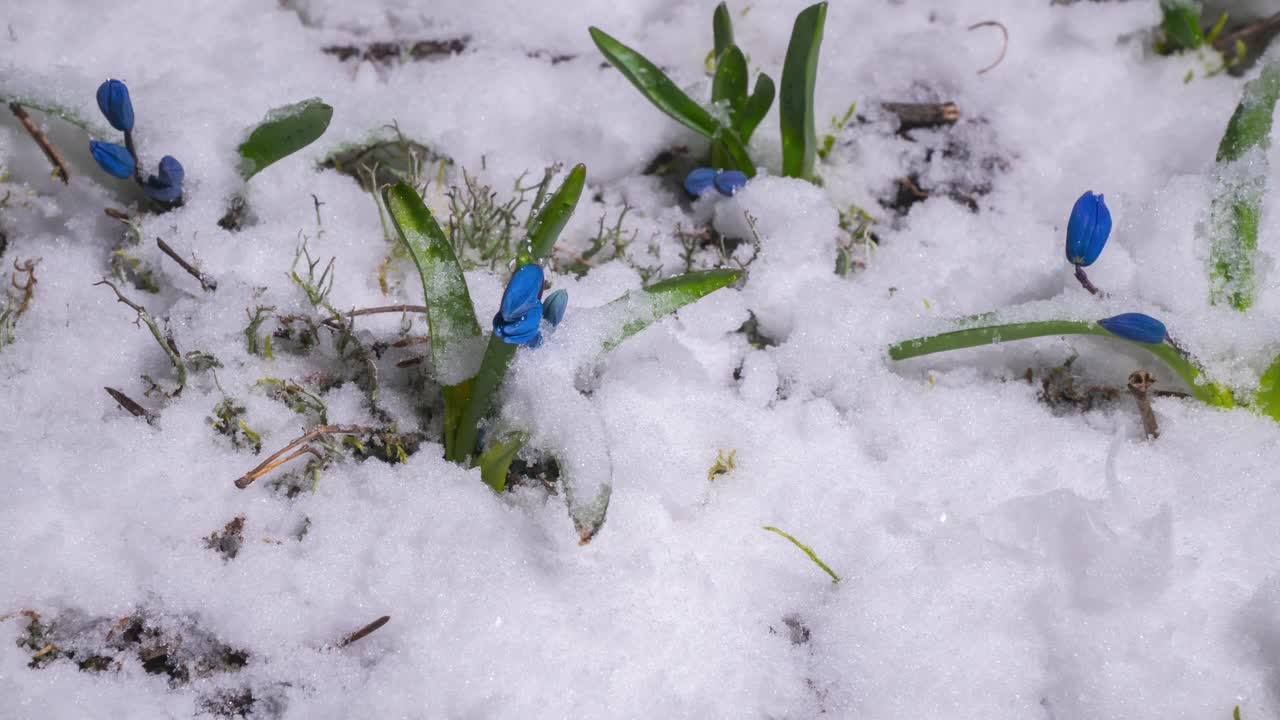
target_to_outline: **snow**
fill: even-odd
[[[2,265],[38,256],[36,296],[0,355],[0,615],[31,609],[53,625],[50,643],[111,655],[110,669],[84,672],[65,656],[32,668],[27,615],[0,620],[0,718],[212,717],[220,697],[251,691],[253,717],[1200,718],[1280,715],[1280,544],[1275,543],[1280,432],[1270,418],[1169,396],[1152,400],[1162,435],[1147,442],[1128,395],[1098,411],[1055,411],[1039,398],[1039,378],[1070,359],[1077,386],[1123,386],[1129,371],[1150,368],[1166,391],[1182,385],[1147,354],[1101,337],[1050,338],[890,362],[884,348],[899,340],[955,328],[955,318],[999,309],[1001,320],[1094,319],[1132,310],[1158,316],[1216,380],[1251,389],[1280,346],[1279,192],[1263,199],[1257,301],[1247,315],[1209,304],[1207,226],[1218,142],[1247,79],[1207,74],[1203,58],[1150,53],[1157,3],[888,0],[830,5],[816,89],[819,134],[855,100],[858,112],[820,168],[822,187],[781,177],[777,116],[772,110],[751,141],[763,173],[735,196],[685,202],[676,186],[640,172],[664,148],[705,142],[648,105],[616,71],[605,69],[585,30],[593,24],[648,55],[698,100],[709,96],[710,1],[532,3],[509,0],[137,3],[91,11],[74,0],[11,0],[0,33],[0,94],[41,95],[74,109],[105,136],[93,92],[107,76],[129,83],[145,167],[170,153],[186,167],[187,204],[171,213],[140,216],[142,244],[129,251],[155,268],[159,294],[121,286],[188,350],[212,352],[224,367],[195,373],[177,398],[144,397],[143,373],[172,388],[174,371],[151,335],[100,281],[124,227],[101,208],[138,211],[139,192],[93,168],[85,133],[32,111],[72,166],[64,187],[16,121],[0,119]],[[605,526],[582,547],[562,497],[532,482],[496,496],[475,471],[448,462],[418,397],[436,390],[429,371],[395,367],[428,347],[389,348],[378,361],[379,408],[351,381],[322,393],[330,422],[422,430],[428,439],[402,463],[339,461],[293,498],[270,486],[301,459],[240,491],[233,480],[316,423],[268,396],[260,378],[306,379],[342,370],[330,339],[310,354],[249,355],[243,331],[255,306],[306,314],[312,307],[288,275],[300,245],[337,272],[330,302],[338,310],[423,301],[413,262],[393,258],[385,295],[378,278],[389,251],[372,196],[318,161],[388,124],[444,154],[505,197],[551,163],[586,163],[589,182],[556,256],[565,264],[628,205],[623,258],[604,250],[588,273],[548,272],[549,286],[570,291],[566,320],[538,351],[519,350],[497,422],[531,429],[531,448],[560,454],[586,494],[613,487]],[[733,252],[747,276],[599,356],[608,301],[685,267],[678,233],[710,224],[728,236],[760,239]],[[269,109],[316,96],[335,108],[324,137],[243,183],[234,148]],[[142,617],[196,657],[226,646],[246,653],[247,664],[171,681],[104,636],[124,616]],[[1061,250],[1068,212],[1083,190],[1105,193],[1116,227],[1090,278],[1112,296],[1100,302],[1076,286]],[[779,79],[791,22],[805,1],[730,4],[750,66]],[[323,46],[467,37],[465,52],[420,62],[338,61]],[[854,205],[874,215],[879,245],[849,277],[833,274],[840,215]],[[955,101],[963,117],[954,127],[901,133],[879,102]],[[215,406],[233,396],[264,445],[259,457],[210,429]],[[497,307],[506,276],[480,267],[466,276],[482,327]],[[907,175],[937,192],[899,216],[884,206]],[[159,236],[219,282],[209,294],[154,247]],[[400,314],[356,318],[366,343],[399,340]],[[243,546],[227,559],[205,540],[243,516]],[[765,524],[782,528],[816,551],[843,579],[838,585]],[[121,410],[101,388],[114,386],[159,415],[154,426]],[[236,233],[217,225],[233,195],[245,196],[252,220]],[[385,614],[389,624],[346,648],[340,639]],[[1009,47],[998,67],[999,29],[967,27],[994,18],[1008,27]],[[736,451],[733,470],[707,479],[719,452]],[[409,316],[408,336],[425,335],[425,317]],[[721,262],[714,248],[696,255],[699,268]],[[752,317],[766,343],[738,331]]]

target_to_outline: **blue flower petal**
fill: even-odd
[[[1066,252],[1067,259],[1073,264],[1080,266],[1089,266],[1099,257],[1108,239],[1112,226],[1111,214],[1105,204],[1103,195],[1086,191],[1076,202],[1071,213],[1067,229]]]
[[[715,176],[714,183],[717,190],[722,194],[730,197],[747,184],[748,179],[745,173],[735,170],[726,170]]]
[[[711,188],[715,182],[717,171],[711,168],[697,168],[690,173],[686,178],[684,182],[684,187],[689,194],[695,197],[698,197]]]
[[[109,79],[100,85],[96,94],[97,103],[101,111],[113,128],[125,132],[131,131],[134,126],[134,113],[127,87],[121,80]]]
[[[1140,313],[1125,313],[1097,321],[1099,325],[1116,336],[1131,341],[1152,344],[1158,344],[1163,342],[1167,336],[1166,326],[1160,321],[1150,316]]]
[[[501,302],[499,316],[505,323],[510,323],[527,314],[536,305],[540,306],[539,299],[542,290],[543,278],[543,270],[539,265],[530,263],[520,266],[513,274],[504,292]],[[541,313],[539,308],[539,318]]]
[[[501,314],[496,315],[494,319],[494,333],[508,344],[527,344],[538,336],[543,313],[542,303],[536,301],[532,309],[527,313],[510,321],[505,321]]]
[[[543,302],[544,310],[543,309],[544,317],[550,322],[553,327],[558,325],[561,321],[567,309],[568,297],[567,291],[563,289],[557,289],[548,295]]]
[[[92,156],[102,169],[109,174],[118,178],[126,179],[132,176],[135,170],[135,161],[132,155],[124,146],[117,144],[91,140],[90,149]]]
[[[158,177],[160,181],[167,184],[180,186],[183,182],[185,174],[183,166],[172,156],[166,155],[161,160],[158,167]]]

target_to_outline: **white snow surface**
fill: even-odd
[[[83,132],[54,133],[73,168],[69,187],[50,179],[47,162],[12,118],[0,122],[5,263],[39,256],[35,298],[0,357],[0,611],[114,620],[136,614],[199,631],[248,654],[245,667],[171,684],[124,651],[105,672],[80,671],[70,658],[31,669],[22,614],[0,620],[0,718],[207,718],[216,691],[252,691],[252,718],[299,718],[1193,718],[1280,717],[1280,427],[1266,417],[1170,397],[1153,401],[1162,436],[1146,442],[1129,396],[1103,410],[1055,414],[1020,377],[1029,366],[1040,376],[1074,356],[1079,383],[1122,387],[1130,370],[1149,368],[1167,390],[1181,387],[1167,368],[1121,343],[1095,338],[1046,339],[890,362],[889,343],[951,328],[949,318],[1000,309],[1006,317],[1094,319],[1132,310],[1159,316],[1217,379],[1248,389],[1280,345],[1280,192],[1269,188],[1261,233],[1258,300],[1248,315],[1208,304],[1207,222],[1216,147],[1245,80],[1206,73],[1203,59],[1152,55],[1155,1],[1059,4],[1021,0],[836,0],[829,9],[817,80],[818,129],[856,100],[859,114],[820,169],[823,187],[781,177],[776,105],[751,142],[763,172],[740,195],[681,206],[675,186],[640,173],[657,152],[680,143],[702,153],[705,142],[652,108],[593,48],[586,27],[595,24],[662,65],[697,99],[707,98],[712,1],[333,0],[88,3],[76,0],[8,0],[0,17],[0,91],[53,97],[101,126],[93,91],[106,76],[129,83],[145,164],[172,153],[186,166],[186,205],[145,219],[139,256],[158,269],[160,293],[121,288],[164,322],[182,349],[213,352],[225,367],[197,374],[177,399],[143,398],[142,373],[172,383],[166,355],[100,281],[121,225],[101,208],[136,209],[130,187],[93,169]],[[578,277],[550,272],[550,286],[570,289],[567,319],[542,349],[517,353],[502,420],[542,424],[533,433],[614,492],[606,523],[591,543],[580,547],[561,495],[528,485],[498,496],[430,439],[403,464],[343,461],[324,472],[315,490],[289,499],[262,480],[241,491],[232,482],[261,460],[209,429],[224,392],[242,402],[267,455],[300,434],[308,422],[254,386],[262,376],[300,380],[325,367],[323,354],[251,356],[245,346],[246,309],[271,304],[283,313],[308,307],[287,275],[302,234],[315,258],[337,258],[333,304],[340,309],[422,302],[417,275],[401,260],[385,296],[377,272],[388,251],[372,198],[348,177],[315,168],[322,156],[391,122],[501,192],[552,163],[586,163],[589,186],[560,244],[575,252],[627,202],[631,251]],[[742,285],[715,293],[593,360],[573,317],[642,285],[638,265],[681,271],[677,224],[747,235],[750,214],[761,244]],[[317,95],[336,109],[323,138],[242,184],[235,147],[268,109]],[[1068,211],[1084,189],[1105,193],[1116,226],[1090,277],[1113,295],[1099,302],[1074,285],[1062,249]],[[779,79],[791,22],[805,2],[730,3],[749,65]],[[467,50],[443,59],[383,66],[322,54],[324,45],[465,37]],[[863,270],[834,275],[839,212],[854,204],[874,214],[880,243]],[[963,114],[956,126],[900,135],[881,101],[955,101]],[[380,360],[385,405],[404,431],[421,425],[402,360],[406,349]],[[925,187],[983,188],[972,208],[940,191],[898,217],[880,204],[909,172]],[[373,423],[358,389],[350,384],[324,394],[331,423]],[[482,326],[494,313],[506,276],[478,269],[467,274]],[[220,284],[209,294],[155,249],[156,236],[196,259]],[[227,561],[204,541],[237,515],[245,518],[243,549]],[[245,194],[256,221],[237,233],[215,224],[233,193]],[[115,386],[159,413],[154,426],[123,412],[102,388]],[[836,584],[766,524],[792,532],[843,578]],[[397,314],[357,319],[370,340],[397,340]],[[336,650],[338,639],[384,614],[391,622],[358,643]],[[776,345],[755,349],[738,329],[751,315]],[[735,468],[708,481],[717,452],[735,450]],[[1008,28],[1008,52],[992,71],[1001,36],[985,19]]]

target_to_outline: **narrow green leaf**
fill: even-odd
[[[779,96],[784,176],[808,179],[812,177],[817,145],[813,100],[818,61],[827,7],[826,1],[807,7],[796,18],[785,59]]]
[[[455,441],[445,457],[456,462],[462,462],[475,453],[479,435],[479,425],[493,410],[495,396],[503,381],[517,349],[517,345],[507,343],[495,334],[491,334],[478,371],[471,381],[471,390],[459,417]]]
[[[748,79],[747,63],[744,55],[736,45],[731,45],[724,53],[720,54],[712,86],[712,104],[722,104],[728,112],[731,128],[739,125],[739,116],[747,101]]]
[[[445,437],[446,457],[456,454],[454,439],[469,393],[470,354],[481,333],[463,273],[450,243],[413,187],[402,182],[383,190],[383,199],[399,236],[417,266],[423,287],[430,334],[433,364],[443,389],[445,405]]]
[[[527,435],[523,433],[512,433],[489,445],[481,454],[477,462],[480,469],[483,481],[496,492],[504,492],[511,463],[527,441]]]
[[[807,555],[812,561],[832,578],[833,584],[837,584],[842,580],[826,563],[822,561],[810,547],[800,542],[794,537],[788,533],[776,527],[770,526],[765,526],[761,529],[772,532],[781,536],[788,540]]]
[[[1203,380],[1201,370],[1169,344],[1152,344],[1129,341],[1115,335],[1093,322],[1047,320],[1041,321],[975,327],[897,342],[888,348],[889,357],[896,361],[934,353],[1031,338],[1075,334],[1094,335],[1128,342],[1153,354],[1177,373],[1190,388],[1197,399],[1217,407],[1234,407],[1236,403],[1228,388]]]
[[[689,273],[664,280],[637,291],[633,291],[610,303],[605,307],[616,309],[617,330],[611,333],[604,346],[607,352],[622,341],[644,329],[657,320],[676,311],[680,308],[736,281],[741,275],[741,271],[728,269],[715,269]]]
[[[612,491],[612,483],[604,483],[597,488],[594,496],[587,502],[581,502],[577,496],[577,483],[572,479],[573,468],[562,464],[562,485],[571,519],[579,536],[579,545],[587,545],[599,531],[605,522]]]
[[[751,137],[759,124],[767,114],[773,103],[775,95],[775,84],[768,75],[762,73],[756,79],[755,88],[745,104],[738,118],[736,129],[741,140],[744,144],[749,143]]]
[[[333,108],[318,98],[312,98],[301,102],[271,110],[264,121],[254,128],[246,141],[239,146],[241,175],[247,180],[270,165],[305,147],[320,137],[326,130],[332,117]]]
[[[596,27],[592,27],[588,29],[594,42],[608,61],[621,72],[650,102],[674,119],[697,132],[714,139],[719,125],[707,111],[690,98],[656,66],[637,52],[618,41]]]
[[[1251,407],[1260,413],[1268,416],[1275,420],[1280,421],[1280,356],[1277,356],[1260,378],[1259,385],[1251,403]]]
[[[517,263],[519,265],[538,261],[550,254],[559,236],[575,209],[585,184],[586,166],[578,163],[570,172],[558,190],[547,200],[530,226],[527,246],[521,249]]]
[[[1256,291],[1254,268],[1262,206],[1266,190],[1267,170],[1265,157],[1247,157],[1252,149],[1266,149],[1273,121],[1274,108],[1280,96],[1280,62],[1272,62],[1263,68],[1259,76],[1245,85],[1243,96],[1228,124],[1217,153],[1219,182],[1211,207],[1209,228],[1210,248],[1211,303],[1228,304],[1243,312],[1251,305]]]
[[[1161,28],[1164,42],[1160,50],[1166,53],[1197,48],[1204,44],[1205,40],[1201,26],[1201,12],[1198,1],[1192,0],[1161,0],[1160,4],[1162,15]]]
[[[735,43],[730,14],[725,2],[720,2],[714,10],[713,17],[714,57],[718,60],[727,49]]]

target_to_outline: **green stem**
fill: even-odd
[[[907,340],[891,345],[888,350],[890,358],[896,361],[934,353],[1037,337],[1068,335],[1092,335],[1123,340],[1094,322],[1049,320],[971,328]],[[1190,388],[1196,398],[1208,404],[1220,407],[1234,407],[1236,403],[1228,388],[1202,379],[1202,371],[1176,349],[1164,343],[1152,344],[1124,340],[1150,352],[1175,371]]]

